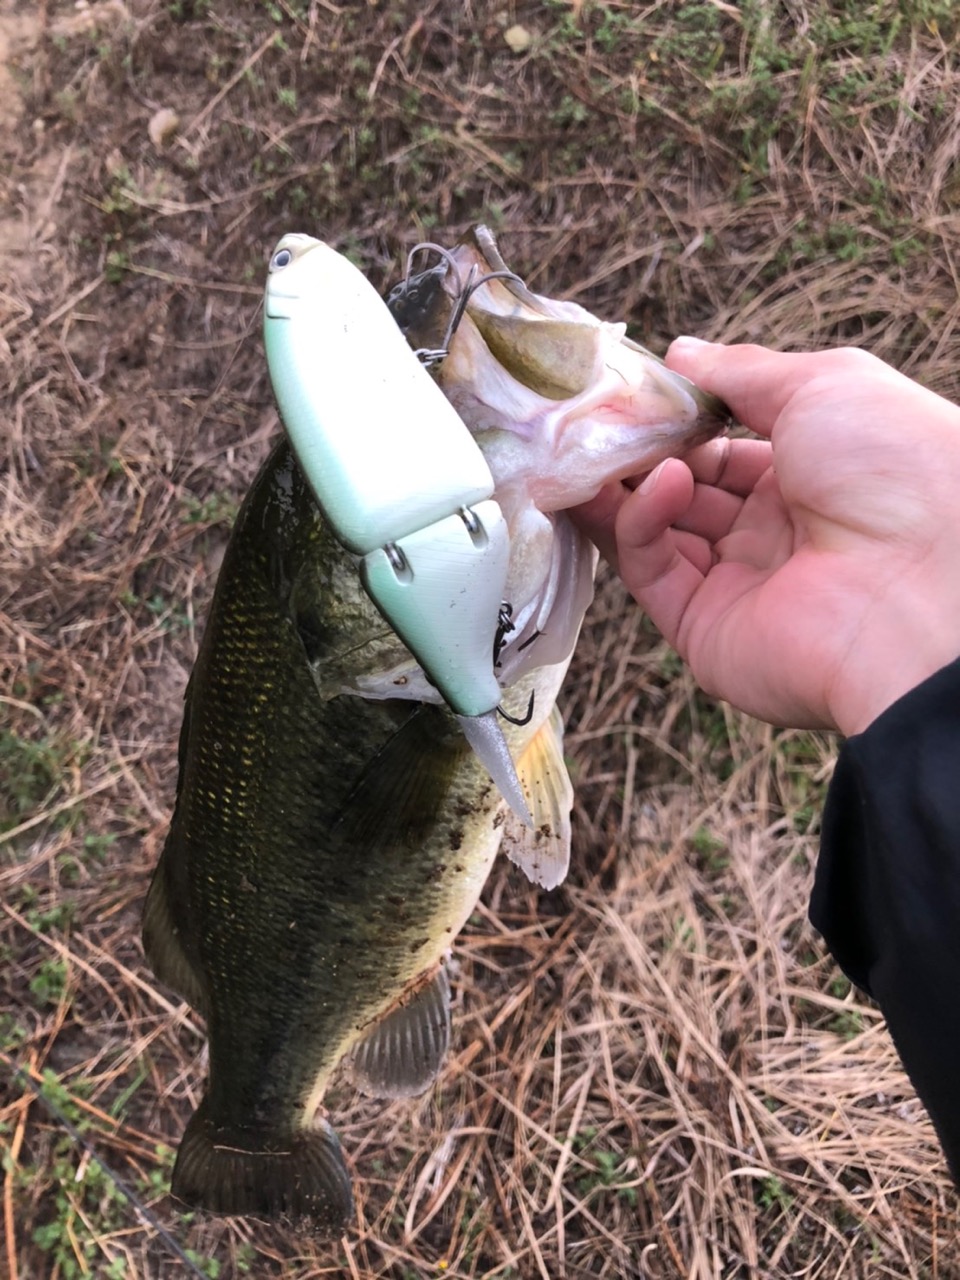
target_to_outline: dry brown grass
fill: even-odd
[[[207,1275],[533,1277],[958,1277],[958,1208],[937,1147],[877,1013],[846,986],[806,921],[820,803],[834,747],[811,734],[775,733],[705,699],[613,583],[604,583],[580,646],[566,701],[578,802],[573,873],[563,889],[542,895],[502,866],[457,948],[455,1052],[435,1090],[414,1103],[372,1105],[343,1085],[329,1101],[356,1178],[357,1221],[343,1241],[326,1246],[246,1222],[184,1220],[163,1194],[171,1153],[202,1084],[202,1029],[145,969],[138,936],[139,906],[169,818],[181,697],[234,508],[276,429],[257,332],[264,255],[283,230],[309,228],[350,252],[382,285],[417,238],[448,239],[477,217],[496,225],[509,260],[534,284],[629,321],[656,348],[680,331],[794,348],[857,341],[949,396],[959,397],[956,31],[950,3],[709,3],[347,3],[277,0],[275,6],[141,0],[95,7],[93,23],[64,0],[6,2],[0,12],[12,75],[0,81],[0,373],[4,428],[0,473],[0,1034],[3,1040],[4,1264],[13,1276],[185,1275],[165,1227]],[[179,111],[180,135],[160,151],[146,126],[161,105]],[[96,1164],[91,1148],[154,1214],[147,1223]],[[32,1078],[82,1133],[85,1146],[12,1069]],[[533,35],[528,51],[511,55],[503,33],[514,22]]]

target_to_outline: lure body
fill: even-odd
[[[265,296],[264,333],[269,372],[284,426],[305,477],[339,541],[359,557],[363,585],[460,721],[471,743],[518,815],[530,819],[495,711],[502,693],[494,669],[494,649],[511,551],[506,521],[493,498],[493,476],[468,429],[409,347],[379,295],[356,267],[324,243],[301,233],[283,236],[272,255]]]

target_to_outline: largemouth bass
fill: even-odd
[[[540,884],[555,885],[567,871],[572,793],[562,757],[562,725],[555,701],[591,591],[595,554],[565,516],[537,511],[532,495],[550,468],[551,449],[523,423],[513,461],[498,459],[498,483],[512,527],[510,607],[496,628],[497,673],[512,720],[504,720],[504,736],[535,823],[532,831],[510,815],[497,787],[464,738],[456,718],[362,589],[355,555],[337,541],[284,440],[277,444],[255,479],[233,530],[186,695],[174,816],[145,906],[143,942],[156,974],[206,1017],[210,1049],[208,1089],[181,1142],[172,1179],[174,1197],[208,1211],[288,1220],[327,1234],[340,1232],[352,1212],[350,1181],[337,1135],[318,1111],[334,1070],[348,1063],[360,1088],[383,1097],[421,1092],[439,1071],[449,1038],[448,988],[442,959],[473,909],[506,832],[511,856]],[[672,452],[681,452],[721,424],[698,413],[664,429]],[[483,385],[501,378],[501,359],[488,344],[465,376]],[[474,322],[472,303],[450,340],[450,361]],[[435,324],[444,286],[418,315]],[[641,427],[635,430],[633,470],[645,466]],[[394,301],[414,310],[409,281]],[[357,429],[362,432],[362,398],[358,393]],[[507,353],[516,372],[525,362]]]

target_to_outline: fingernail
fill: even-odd
[[[688,335],[680,335],[671,344],[671,350],[680,352],[687,351],[691,352],[713,344],[696,337]]]
[[[664,467],[665,463],[661,462],[658,466],[654,468],[637,488],[637,492],[643,495],[648,495],[654,491]]]

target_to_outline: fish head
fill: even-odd
[[[454,310],[454,300],[447,288],[447,278],[450,267],[446,258],[436,266],[409,276],[395,286],[388,294],[386,302],[396,323],[415,351],[439,351]]]
[[[411,346],[436,358],[435,378],[479,444],[495,481],[495,497],[504,512],[512,540],[507,588],[512,628],[503,639],[498,673],[504,686],[538,662],[558,662],[571,653],[592,589],[596,553],[563,512],[593,497],[608,482],[649,471],[668,456],[679,456],[723,430],[731,422],[727,408],[626,335],[626,324],[602,321],[577,303],[535,294],[506,266],[490,230],[477,225],[429,270],[411,275],[391,292],[388,304]]]
[[[479,442],[493,474],[499,500],[507,490],[519,488],[543,512],[562,510],[588,500],[607,482],[647,471],[669,456],[679,456],[723,430],[732,420],[726,407],[627,336],[625,323],[602,321],[575,302],[537,295],[506,267],[490,230],[478,225],[447,255],[449,260],[409,281],[418,306],[406,306],[401,326],[413,347],[433,347],[457,307],[463,307],[436,378]]]

